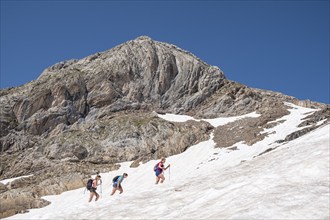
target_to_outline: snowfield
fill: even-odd
[[[38,209],[32,209],[27,213],[14,215],[6,219],[329,219],[330,204],[329,193],[329,153],[330,125],[323,126],[295,140],[279,144],[274,141],[284,139],[287,135],[302,128],[297,127],[307,115],[313,113],[315,109],[303,108],[288,103],[292,108],[289,114],[280,119],[285,121],[275,127],[262,131],[269,133],[268,137],[252,146],[248,146],[243,143],[236,143],[237,150],[214,148],[213,135],[206,141],[190,147],[184,153],[167,158],[166,164],[170,163],[172,167],[165,172],[166,180],[163,184],[155,185],[155,176],[153,172],[153,166],[159,161],[151,161],[136,168],[129,168],[130,162],[122,163],[119,170],[107,173],[101,173],[103,184],[97,188],[101,196],[100,201],[88,203],[89,193],[82,188],[43,198],[50,201],[51,205]],[[124,194],[110,196],[112,177],[124,172],[128,173],[128,178],[123,181]],[[245,117],[259,117],[255,112],[244,116],[213,119],[209,122],[217,126]],[[183,122],[194,118],[167,114],[158,116],[166,120]]]

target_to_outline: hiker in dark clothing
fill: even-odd
[[[99,198],[99,194],[96,192],[97,186],[101,184],[101,176],[98,174],[95,179],[94,179],[92,183],[92,187],[89,189],[90,193],[90,197],[88,202],[91,202],[95,194],[96,197],[95,200],[96,202]]]
[[[123,173],[123,175],[115,177],[113,180],[113,189],[111,195],[111,196],[115,194],[114,193],[118,190],[120,191],[120,194],[123,193],[123,189],[121,185],[125,177],[126,179],[128,176],[128,174],[127,173]]]

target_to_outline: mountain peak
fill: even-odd
[[[147,36],[141,36],[133,40],[128,41],[113,48],[107,51],[94,54],[79,60],[73,60],[58,63],[46,69],[39,78],[46,83],[54,76],[60,77],[62,81],[67,78],[71,79],[75,75],[84,81],[87,86],[89,91],[96,91],[87,94],[88,104],[91,107],[101,107],[110,104],[119,99],[123,99],[128,100],[133,103],[152,103],[161,108],[169,108],[176,112],[177,106],[181,106],[182,110],[186,111],[198,105],[201,101],[210,96],[219,88],[224,84],[225,77],[223,73],[219,68],[209,65],[190,53],[181,49],[174,45],[153,40]]]
[[[149,36],[143,35],[141,36],[140,36],[135,39],[134,40],[134,41],[138,41],[145,40],[153,41]]]

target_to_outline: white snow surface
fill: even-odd
[[[26,175],[18,177],[8,179],[2,180],[0,181],[2,184],[6,184],[11,182],[17,179],[28,177],[33,176],[33,174],[29,174],[31,175]]]
[[[158,117],[162,118],[169,121],[176,122],[185,122],[189,120],[200,121],[204,121],[208,122],[213,126],[215,127],[223,125],[233,121],[247,117],[259,117],[260,115],[254,112],[248,114],[240,116],[223,118],[207,119],[194,119],[193,117],[185,115],[166,114],[162,115],[163,114],[158,114]]]
[[[237,150],[214,148],[213,133],[210,139],[188,148],[184,153],[168,157],[165,165],[171,164],[171,168],[165,172],[166,179],[163,184],[155,185],[155,176],[153,172],[153,167],[158,161],[154,160],[134,168],[129,168],[130,162],[122,163],[119,170],[101,174],[103,181],[102,187],[97,187],[101,197],[99,201],[88,203],[89,194],[82,188],[43,198],[51,202],[48,206],[38,209],[32,209],[27,213],[14,215],[6,219],[329,219],[330,202],[329,197],[329,141],[330,125],[323,126],[303,136],[292,141],[280,144],[274,141],[283,139],[289,134],[302,128],[297,127],[307,115],[313,113],[315,109],[303,108],[287,103],[292,107],[289,114],[280,119],[285,121],[275,127],[262,131],[268,133],[268,137],[252,146],[248,146],[243,143],[236,143]],[[124,172],[128,173],[129,177],[123,181],[124,194],[110,196],[112,177]],[[218,126],[243,117],[258,117],[256,113],[238,117],[212,119],[212,124]],[[191,117],[166,114],[158,116],[166,120],[179,121],[192,120]],[[274,150],[261,154],[270,148]]]

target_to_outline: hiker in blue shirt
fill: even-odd
[[[115,194],[114,193],[118,190],[120,191],[120,194],[123,193],[123,189],[121,185],[122,181],[123,183],[124,178],[127,178],[128,174],[126,173],[122,173],[124,174],[120,176],[116,176],[113,180],[113,189],[111,195],[111,196]]]

